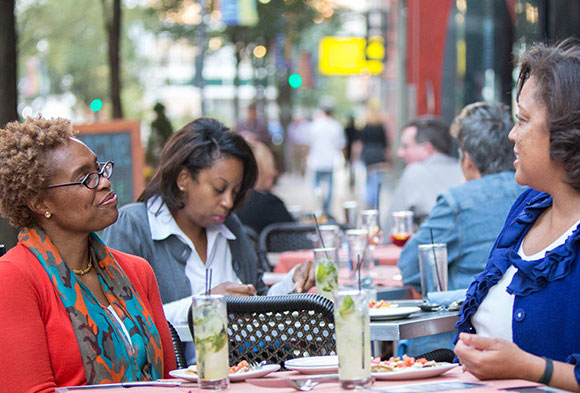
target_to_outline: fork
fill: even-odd
[[[288,378],[284,378],[284,379],[288,384],[290,386],[299,391],[310,391],[315,387],[321,382],[315,382],[310,379],[304,380],[297,380]]]
[[[253,362],[249,363],[249,368],[250,366],[251,370],[256,370],[262,368],[265,364],[266,366],[266,361],[264,360],[260,362]]]

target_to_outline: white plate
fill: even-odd
[[[285,361],[285,367],[290,370],[297,371],[304,374],[309,374],[328,373],[337,372],[338,368],[338,356],[314,356],[312,357],[295,358]]]
[[[416,368],[406,368],[402,370],[396,371],[374,372],[373,371],[372,376],[379,380],[395,380],[418,379],[431,377],[440,375],[459,365],[452,363],[438,362],[436,366],[432,367]]]
[[[419,307],[384,307],[376,309],[369,309],[369,313],[371,320],[388,320],[401,319],[406,318],[412,314],[421,310]]]
[[[229,379],[231,382],[242,381],[248,378],[257,378],[262,377],[279,370],[281,366],[278,364],[267,364],[256,370],[238,373],[229,375]],[[176,378],[179,378],[194,382],[197,381],[197,375],[193,373],[187,371],[187,369],[177,369],[169,372],[170,375]]]

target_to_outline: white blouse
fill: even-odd
[[[513,342],[512,325],[512,318],[515,295],[509,294],[506,290],[518,269],[512,265],[505,272],[503,276],[496,285],[490,288],[487,295],[471,318],[471,322],[478,335],[489,337],[497,337],[508,341]],[[547,252],[565,243],[567,239],[575,230],[580,223],[580,219],[557,239],[545,248],[532,255],[526,255],[523,249],[523,241],[518,250],[518,255],[524,260],[530,261],[544,258]]]

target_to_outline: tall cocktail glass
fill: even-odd
[[[361,265],[360,270],[360,277],[363,287],[368,288],[372,286],[371,267],[372,266],[371,262],[372,256],[369,250],[368,243],[368,234],[367,230],[357,229],[346,230],[347,245],[348,247],[348,277],[351,285],[357,284],[358,278],[358,266],[359,256]],[[347,273],[339,272],[339,276],[343,276]]]
[[[225,296],[219,295],[200,295],[193,297],[192,315],[194,328],[194,340],[197,364],[199,387],[203,389],[223,390],[229,387],[228,371],[229,369],[228,350],[227,317]]]
[[[339,379],[342,389],[354,389],[358,386],[363,386],[371,382],[371,361],[370,338],[369,295],[366,290],[340,290],[334,293],[335,304],[334,311],[337,352],[339,364]]]
[[[379,210],[363,210],[360,214],[361,223],[360,228],[368,232],[369,244],[371,248],[378,245],[382,242],[382,232],[380,228],[379,221]]]
[[[334,248],[317,248],[313,250],[316,276],[316,289],[317,293],[333,301],[333,294],[338,288],[338,269],[337,271],[338,256],[337,249],[333,247]]]

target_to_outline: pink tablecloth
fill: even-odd
[[[424,383],[432,384],[438,382],[443,382],[460,381],[470,383],[482,383],[469,373],[462,373],[460,366],[441,376],[424,379],[391,381],[377,380],[372,387],[377,388],[391,387],[411,384]],[[129,391],[148,393],[183,393],[204,392],[196,387],[137,387],[129,388],[91,389],[83,390],[83,392],[90,393],[125,393]],[[513,380],[485,381],[485,385],[462,391],[465,393],[485,393],[500,392],[504,389],[514,387],[527,387],[538,386],[538,383],[521,380],[511,379]],[[231,383],[229,391],[234,392],[247,393],[264,392],[287,393],[296,392],[291,388],[267,388],[255,386],[246,382]],[[316,393],[335,392],[341,392],[338,382],[326,382],[319,385],[315,388]],[[278,377],[284,376],[304,378],[304,376],[295,372],[279,372],[270,375],[270,377]],[[459,392],[459,390],[448,390],[445,392]]]
[[[289,271],[296,265],[306,260],[314,258],[312,250],[298,250],[296,251],[287,251],[280,254],[276,265],[274,268],[274,273],[284,273]],[[375,249],[373,253],[374,257],[378,260],[380,265],[384,265],[395,266],[399,258],[401,252],[401,248],[393,245],[386,245],[384,246],[380,246]]]

